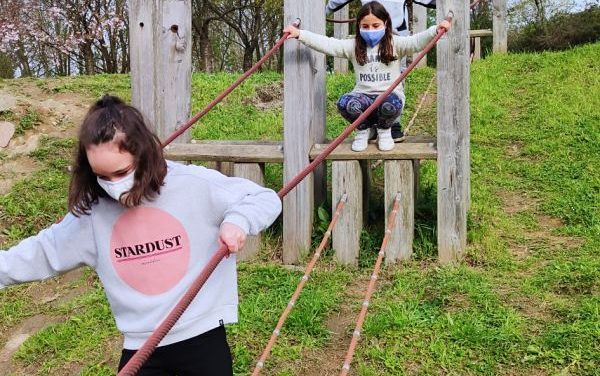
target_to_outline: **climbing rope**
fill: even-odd
[[[200,274],[194,281],[188,290],[171,311],[167,317],[146,341],[143,345],[133,356],[117,375],[120,376],[135,376],[162,340],[188,307],[199,291],[223,258],[229,255],[227,247],[223,244],[217,251],[208,262]]]
[[[186,309],[223,258],[229,254],[222,246],[213,256],[189,289],[159,326],[134,355],[118,374],[118,376],[134,376],[154,351],[160,342],[166,335]],[[373,104],[353,123],[349,126],[320,154],[296,176],[279,191],[278,195],[281,199],[303,180],[313,170],[364,120],[381,104],[412,70],[421,59],[428,53],[447,30],[441,28],[434,37],[417,57],[391,86],[375,100]],[[187,122],[162,143],[163,148],[171,142],[211,109],[228,94],[248,76],[258,68],[259,64],[257,63],[228,89],[212,102],[202,111]],[[284,33],[277,43],[259,62],[264,62],[264,58],[269,56],[288,38],[288,33]],[[448,15],[445,19],[451,22],[452,16]],[[299,24],[299,18],[295,22]]]
[[[229,255],[229,251],[224,247],[220,247],[212,257],[185,294],[178,302],[168,315],[159,326],[134,355],[118,374],[118,376],[132,376],[136,375],[143,365],[154,351],[161,341],[178,320],[223,258]],[[255,64],[201,111],[191,118],[168,137],[161,145],[164,148],[194,124],[213,108],[255,71],[271,56],[280,48],[290,34],[285,32],[272,48]],[[296,19],[293,26],[300,27],[300,19]]]
[[[398,191],[394,201],[392,210],[388,218],[388,223],[380,249],[368,286],[357,321],[347,353],[339,376],[344,376],[348,374],[354,351],[359,339],[363,323],[365,319],[370,300],[374,290],[385,252],[386,247],[395,224],[396,217],[399,207],[401,195]]]
[[[289,33],[284,33],[280,39],[276,43],[262,58],[249,69],[240,76],[237,80],[199,112],[178,128],[165,140],[161,143],[163,148],[168,145],[180,135],[184,133],[189,128],[210,111],[247,78],[252,74],[270,57],[281,47],[289,35]],[[300,27],[301,20],[298,17],[293,24],[296,28]]]
[[[280,332],[288,316],[295,305],[302,290],[309,278],[309,276],[320,256],[323,250],[327,244],[333,229],[347,201],[347,194],[344,193],[337,206],[334,214],[322,240],[316,250],[310,263],[306,266],[304,274],[286,307],[281,315],[269,341],[254,369],[252,376],[257,376],[263,368],[272,348],[280,334]]]
[[[437,41],[448,31],[442,28],[438,30],[436,35],[417,56],[413,61],[390,86],[386,91],[379,95],[371,105],[350,125],[327,146],[318,156],[292,179],[278,192],[278,196],[282,199],[286,195],[295,187],[311,172],[340,144],[357,128],[359,124],[366,120],[371,113],[380,106],[383,102],[414,68],[425,55],[434,47]],[[451,11],[449,15],[444,18],[451,23],[453,14]]]

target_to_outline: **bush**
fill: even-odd
[[[548,50],[565,50],[577,45],[594,42],[600,40],[600,7],[595,5],[579,13],[570,14],[566,13],[559,14],[553,17],[544,24],[534,23],[529,25],[522,29],[510,34],[508,40],[509,44],[508,47],[510,51],[519,52],[532,52]]]

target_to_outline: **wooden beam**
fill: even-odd
[[[284,181],[289,183],[309,162],[308,153],[313,144],[321,142],[324,138],[325,122],[325,58],[323,54],[317,53],[295,40],[288,40],[284,46]],[[311,243],[314,203],[325,196],[324,168],[318,168],[285,197],[283,201],[283,263],[293,264],[298,262],[302,253],[309,250]],[[322,0],[284,0],[284,24],[289,24],[297,18],[302,20],[301,28],[321,34],[325,34],[325,20]]]
[[[334,23],[334,38],[340,39],[344,39],[348,37],[349,29],[349,23]],[[345,73],[348,71],[348,60],[343,58],[337,58],[337,56],[334,60],[334,72]],[[337,20],[343,20],[349,18],[349,6],[346,6],[334,13],[333,18]]]
[[[475,38],[476,37],[486,37],[493,36],[493,34],[492,30],[488,29],[480,29],[478,30],[470,30],[469,33],[469,37]]]
[[[334,161],[332,164],[332,203],[334,211],[344,192],[348,195],[347,202],[332,232],[332,245],[335,252],[335,260],[343,264],[352,265],[357,266],[360,247],[360,237],[363,225],[363,200],[362,173],[359,161]]]
[[[167,159],[183,161],[216,161],[246,163],[258,162],[265,163],[280,163],[284,162],[283,143],[276,141],[194,141],[190,144],[171,144],[164,149],[165,155]],[[395,159],[437,159],[436,142],[434,138],[418,136],[409,136],[405,142],[396,144],[393,150],[385,152],[379,151],[375,145],[370,145],[364,152],[355,152],[351,150],[349,141],[338,146],[326,159],[331,160],[362,160]],[[309,158],[313,161],[329,144],[316,144],[309,150]]]
[[[437,15],[438,23],[451,10],[454,15],[452,28],[437,44],[437,109],[438,195],[437,209],[438,223],[438,249],[440,262],[445,263],[461,258],[466,247],[466,224],[469,195],[470,165],[470,137],[469,86],[470,74],[469,57],[470,57],[468,32],[470,25],[469,3],[462,0],[448,0],[437,3]]]
[[[132,104],[143,113],[159,138],[164,139],[189,118],[191,105],[191,0],[167,0],[161,1],[129,0],[130,55],[132,98]],[[188,142],[190,138],[189,131],[177,138],[176,142]]]
[[[492,4],[493,8],[493,53],[507,53],[507,7],[506,0],[493,0]]]
[[[397,143],[392,151],[380,151],[374,144],[369,144],[366,150],[361,152],[352,151],[350,147],[352,143],[346,142],[339,145],[326,159],[329,160],[364,160],[369,159],[373,160],[408,159],[437,159],[437,151],[434,143]],[[314,160],[329,144],[317,144],[310,150],[310,158]]]
[[[241,162],[245,163],[256,162],[282,163],[284,159],[283,150],[283,144],[279,142],[259,141],[203,141],[190,144],[171,144],[164,149],[165,155],[167,159],[184,161],[192,160],[207,161],[218,161]]]

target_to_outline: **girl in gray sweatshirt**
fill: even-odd
[[[235,253],[243,247],[247,234],[256,234],[274,221],[281,211],[281,203],[275,192],[244,179],[227,177],[213,170],[165,161],[159,139],[149,131],[140,112],[115,97],[106,96],[90,108],[80,130],[78,148],[69,190],[69,213],[59,222],[0,254],[0,287],[48,278],[71,269],[86,265],[95,269],[102,283],[118,328],[124,335],[124,348],[119,370],[145,341],[189,287],[219,246],[225,245],[234,254],[220,263],[192,303],[141,370],[138,375],[176,375],[193,374],[232,375],[232,362],[223,324],[237,322],[238,301]]]
[[[356,84],[352,92],[343,95],[337,103],[338,109],[343,117],[350,122],[354,122],[375,100],[378,95],[386,91],[389,87],[400,75],[400,62],[402,57],[412,54],[423,49],[436,35],[437,27],[433,26],[427,30],[409,37],[401,37],[393,34],[391,18],[383,5],[376,1],[371,1],[362,6],[356,17],[356,38],[343,40],[327,37],[304,30],[300,30],[291,25],[283,30],[289,33],[289,38],[296,38],[307,46],[328,55],[349,59],[354,67]],[[405,100],[402,85],[398,85],[394,91],[362,124],[358,125],[352,147],[354,151],[366,150],[372,131],[377,130],[378,148],[383,151],[391,150],[394,146],[390,128],[396,119],[400,116]],[[449,29],[450,23],[443,20],[439,27]]]

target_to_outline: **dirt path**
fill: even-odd
[[[338,311],[327,318],[326,325],[331,334],[328,344],[323,348],[317,350],[313,350],[303,355],[302,362],[296,369],[296,374],[306,376],[328,376],[339,375],[352,335],[361,306],[366,288],[369,281],[367,277],[354,280],[348,285],[343,297]],[[352,368],[350,374],[353,375]]]

